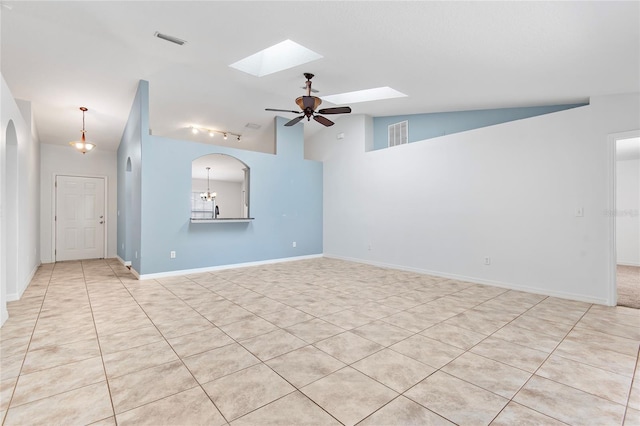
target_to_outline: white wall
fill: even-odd
[[[2,76],[0,88],[0,117],[2,142],[0,152],[0,302],[0,325],[8,318],[6,303],[20,298],[31,280],[40,263],[39,242],[40,233],[38,217],[40,212],[39,207],[40,179],[39,173],[40,147],[33,123],[30,103],[14,99],[3,77]],[[10,148],[11,168],[17,178],[17,183],[12,176],[12,182],[7,182],[7,129],[11,121],[15,127],[17,144]],[[13,234],[8,238],[7,221],[9,209],[14,209],[20,214],[14,215],[15,223],[10,224]],[[8,199],[7,184],[13,185],[12,197]],[[13,254],[8,262],[7,253]],[[7,281],[9,275],[13,278]]]
[[[474,130],[383,150],[365,152],[365,134],[370,131],[370,120],[360,116],[341,117],[333,127],[321,131],[308,142],[305,157],[324,161],[324,255],[434,274],[596,303],[611,304],[609,288],[609,231],[606,211],[608,199],[607,174],[607,134],[640,128],[639,94],[592,98],[590,106]],[[578,208],[584,209],[584,217],[575,217]],[[485,257],[491,257],[491,265],[484,265]],[[336,140],[337,133],[345,133],[344,139]]]
[[[95,150],[83,155],[70,146],[65,146],[42,143],[41,148],[41,186],[42,190],[40,195],[41,209],[40,225],[41,229],[40,249],[42,262],[49,263],[54,261],[53,253],[54,245],[54,227],[53,223],[54,213],[54,175],[72,175],[98,177],[107,176],[107,248],[106,257],[112,258],[116,257],[117,227],[117,152],[101,150],[99,145]]]
[[[211,192],[216,192],[216,203],[219,207],[219,218],[238,218],[243,217],[242,202],[242,184],[237,182],[230,182],[224,181],[210,180],[210,188]],[[192,190],[195,192],[207,192],[207,179],[192,179]]]
[[[624,265],[640,266],[640,159],[633,159],[631,160],[621,160],[617,161],[616,170],[616,229],[617,263]]]

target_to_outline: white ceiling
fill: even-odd
[[[192,178],[197,179],[207,179],[207,172],[206,167],[210,167],[209,174],[210,180],[234,182],[241,182],[245,179],[243,169],[247,166],[239,160],[231,156],[222,154],[210,154],[195,159],[192,163]]]
[[[272,152],[273,113],[263,108],[297,109],[293,99],[303,94],[304,72],[316,73],[313,84],[321,96],[388,85],[410,96],[405,98],[353,104],[353,113],[375,116],[579,102],[595,95],[640,92],[640,2],[373,2],[117,1],[4,1],[1,8],[1,69],[14,97],[31,101],[38,132],[42,143],[63,144],[78,139],[81,127],[80,105],[89,108],[86,118],[87,138],[103,150],[117,149],[139,79],[150,81],[150,128],[157,135]],[[227,65],[287,38],[323,55],[323,59],[260,78],[232,69]],[[241,142],[191,134],[187,127],[193,124],[244,135]],[[156,30],[188,41],[183,47],[153,37]],[[304,121],[306,135],[323,128],[319,123]],[[248,122],[261,124],[259,131],[244,128]]]

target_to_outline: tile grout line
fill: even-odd
[[[162,331],[160,330],[144,308],[131,292],[129,290],[126,285],[123,285],[130,296],[136,303],[145,314],[149,320],[153,325],[176,356],[182,365],[197,384],[197,385],[192,388],[199,387],[204,393],[211,402],[216,409],[228,425],[230,422],[211,398],[204,388],[191,371],[180,356],[175,350]],[[183,390],[170,395],[168,395],[160,399],[159,400],[174,396],[185,391]],[[157,401],[152,401],[130,409],[122,412],[129,411]],[[161,286],[166,289],[166,288],[162,282],[156,280],[152,280],[157,282]],[[169,361],[169,362],[161,364],[159,365],[164,365],[176,361]],[[157,367],[153,366],[138,371],[141,371],[147,369]],[[191,309],[191,306],[187,304]],[[200,313],[197,314],[202,316]],[[208,318],[207,321],[212,322],[208,320]],[[225,332],[221,330],[223,333]],[[171,291],[167,290],[172,293]]]
[[[337,285],[335,286],[323,286],[319,284],[315,278],[312,280],[303,280],[299,282],[287,281],[289,284],[288,286],[277,282],[268,281],[260,276],[262,269],[277,273],[283,271],[277,270],[275,271],[265,268],[253,270],[251,274],[228,277],[221,276],[220,278],[226,282],[238,287],[238,289],[242,289],[248,292],[254,293],[258,295],[262,298],[270,300],[283,305],[287,307],[304,313],[311,316],[312,319],[298,322],[301,323],[315,319],[319,319],[334,325],[338,328],[342,329],[342,331],[327,338],[329,338],[348,333],[355,334],[352,330],[382,320],[385,324],[389,324],[390,326],[397,327],[402,330],[405,330],[412,334],[402,339],[387,346],[383,344],[381,348],[361,358],[365,359],[385,349],[389,349],[394,352],[397,352],[389,347],[392,346],[400,342],[419,335],[427,339],[431,339],[431,337],[420,334],[431,328],[444,323],[450,319],[465,312],[468,312],[478,308],[486,303],[498,298],[511,290],[506,289],[500,293],[469,307],[465,306],[464,310],[447,318],[438,321],[419,331],[415,332],[394,324],[386,322],[383,319],[396,314],[404,312],[408,312],[417,315],[421,312],[411,312],[410,310],[418,307],[423,306],[435,301],[449,297],[455,294],[463,292],[474,287],[473,284],[448,294],[439,296],[426,302],[416,299],[412,299],[402,296],[408,293],[419,291],[422,289],[417,287],[413,288],[409,288],[412,286],[407,285],[404,280],[398,280],[393,283],[391,283],[385,275],[384,285],[388,285],[399,293],[387,294],[386,296],[375,299],[366,299],[367,303],[372,302],[384,307],[389,305],[383,305],[381,301],[395,296],[400,297],[420,303],[414,306],[402,309],[390,307],[392,309],[396,309],[399,311],[381,318],[371,318],[371,321],[358,327],[354,327],[349,329],[342,327],[325,320],[320,317],[298,308],[290,305],[286,302],[281,301],[289,296],[294,297],[294,295],[287,295],[286,292],[290,291],[294,292],[294,289],[300,289],[297,294],[302,294],[308,292],[309,296],[314,297],[320,297],[319,294],[324,289],[327,293],[327,297],[318,299],[310,304],[318,303],[325,306],[327,302],[334,301],[337,303],[344,301],[344,305],[341,305],[341,309],[333,313],[327,315],[332,315],[350,310],[357,313],[353,304],[350,300],[355,299],[358,295],[355,293],[347,293],[336,290]],[[586,332],[591,332],[589,331],[600,333],[607,335],[607,333],[589,327],[589,325],[580,324],[581,321],[586,318],[591,311],[594,305],[590,304],[587,308],[573,324],[568,331],[564,332],[564,336],[560,339],[550,351],[544,350],[547,354],[544,359],[535,369],[532,373],[517,367],[512,366],[504,362],[490,358],[489,357],[471,352],[473,348],[479,345],[490,337],[497,339],[503,340],[508,343],[528,349],[536,349],[524,344],[525,345],[498,337],[494,337],[496,333],[510,325],[518,326],[513,324],[517,319],[522,317],[537,306],[541,304],[546,300],[551,298],[547,296],[530,306],[524,311],[518,314],[514,317],[498,328],[492,331],[492,333],[483,337],[479,342],[477,342],[468,348],[460,348],[455,345],[452,345],[448,342],[444,342],[438,339],[432,339],[435,341],[455,347],[463,351],[461,354],[453,358],[439,368],[434,370],[431,374],[417,383],[402,392],[398,392],[394,390],[387,385],[353,367],[352,365],[362,360],[361,359],[348,363],[344,363],[345,365],[337,370],[338,371],[345,369],[349,367],[369,378],[394,391],[397,395],[389,401],[381,406],[376,408],[374,411],[368,414],[362,419],[358,421],[360,422],[370,417],[385,407],[400,396],[407,398],[430,412],[434,413],[439,416],[445,418],[439,414],[436,413],[424,405],[407,397],[405,393],[416,386],[421,383],[436,372],[441,372],[448,375],[449,373],[442,371],[442,369],[454,362],[462,356],[469,353],[491,360],[491,361],[500,363],[510,367],[525,371],[529,374],[528,378],[510,398],[505,398],[509,400],[496,414],[493,419],[494,420],[500,416],[508,405],[511,403],[524,407],[542,415],[554,418],[553,416],[534,409],[513,400],[532,379],[543,367],[546,362],[553,356],[557,356],[563,358],[573,361],[570,357],[569,359],[561,355],[555,355],[556,351],[560,345],[568,340],[571,333],[576,330],[581,330],[586,327]],[[291,353],[302,348],[296,348],[271,358],[263,360],[248,349],[244,344],[249,340],[263,336],[275,331],[284,331],[285,333],[289,333],[285,328],[274,324],[264,318],[263,315],[269,315],[269,312],[261,312],[261,314],[256,313],[245,308],[245,306],[250,305],[254,302],[251,299],[247,300],[243,299],[243,295],[236,293],[237,294],[227,293],[227,297],[226,297],[219,294],[211,288],[209,288],[194,279],[185,276],[190,282],[199,286],[209,292],[236,306],[246,311],[252,315],[274,325],[275,329],[265,332],[261,332],[257,335],[244,339],[245,338],[237,340],[215,324],[216,323],[208,319],[193,306],[190,304],[196,301],[192,294],[189,294],[186,288],[185,291],[179,291],[177,287],[171,288],[171,283],[163,283],[157,280],[152,280],[163,289],[174,296],[178,300],[186,307],[195,312],[199,317],[203,317],[205,319],[223,334],[229,338],[231,342],[226,346],[236,344],[253,355],[257,359],[257,363],[237,371],[242,371],[261,364],[267,367],[279,377],[291,385],[294,390],[274,400],[253,409],[232,420],[234,421],[267,406],[288,396],[296,392],[299,392],[330,416],[335,419],[335,417],[303,392],[300,389],[324,378],[336,372],[335,371],[313,381],[313,382],[306,384],[300,388],[297,387],[290,382],[283,376],[279,373],[271,368],[267,363],[271,359]],[[218,408],[209,395],[204,391],[203,384],[200,383],[186,365],[183,360],[173,347],[166,336],[161,331],[151,317],[151,313],[146,310],[146,302],[140,302],[132,292],[129,287],[124,283],[123,279],[114,269],[112,265],[104,260],[106,264],[115,274],[118,279],[119,283],[128,294],[128,295],[136,304],[144,313],[146,317],[151,323],[155,329],[160,335],[164,339],[165,343],[169,345],[174,353],[182,363],[183,367],[187,369],[191,376],[205,393],[214,406],[222,416],[222,419],[227,420],[226,418]],[[28,350],[32,343],[35,344],[33,340],[38,322],[41,318],[44,306],[47,301],[48,292],[52,289],[52,280],[55,273],[55,264],[51,271],[48,282],[41,301],[39,310],[36,315],[36,319],[27,346],[27,350],[20,366],[20,372],[22,371],[28,352]],[[92,316],[93,325],[96,333],[96,337],[98,337],[95,314],[94,311],[95,296],[93,298],[89,290],[90,285],[87,281],[87,272],[85,269],[86,265],[81,261],[81,266],[83,274],[83,282],[87,296]],[[623,421],[628,411],[631,394],[633,385],[636,381],[635,375],[640,367],[638,367],[638,358],[640,354],[636,351],[636,362],[634,366],[634,372],[631,378],[631,383],[629,391],[627,394],[626,404],[622,404],[616,403],[619,405],[624,405]],[[106,366],[99,337],[98,339],[98,343],[103,366],[103,370],[109,391],[114,420],[117,423],[113,401],[109,381],[106,372]],[[11,401],[15,394],[21,374],[19,372],[16,378],[16,382],[13,387],[11,398],[3,419],[3,425],[6,420],[11,405]],[[321,352],[334,359],[337,359],[330,354],[315,346],[315,344],[326,339],[322,339],[313,343],[306,341],[295,335],[292,335],[301,340],[307,345],[302,347],[312,347]],[[617,403],[604,397],[600,397],[584,390],[568,385],[562,383],[551,379],[547,379],[549,380],[572,389],[600,398],[609,402]],[[282,296],[280,299],[273,299],[263,293],[269,290],[273,286],[278,286],[278,294]],[[499,396],[503,398],[503,396],[498,394],[483,387],[470,382],[466,379],[461,379],[457,376],[451,375],[471,385],[483,390]],[[181,392],[177,392],[159,399],[132,408],[122,412],[126,412],[173,396]],[[491,312],[494,311],[500,312],[492,305],[486,307],[486,313],[490,316],[486,319],[490,322],[496,317],[491,317]],[[542,321],[551,321],[545,319],[544,315],[547,315],[547,311],[543,311],[541,317],[533,316],[534,319]],[[607,371],[600,367],[589,364],[584,364],[579,361],[574,361],[580,364]],[[477,333],[477,332],[470,328],[466,328],[463,324],[462,329]],[[378,342],[362,336],[358,336],[369,341],[379,344]],[[610,335],[613,337],[618,337],[633,341],[633,339],[629,339],[623,336]],[[290,270],[289,274],[299,273],[300,272],[299,268],[292,272]],[[460,302],[466,305],[465,298],[460,298]],[[408,357],[419,363],[429,365],[417,360],[412,357]],[[243,282],[241,283],[237,283],[232,280],[235,278]],[[220,377],[220,378],[225,377],[238,372],[233,372]],[[476,296],[481,298],[482,292],[478,291]],[[548,306],[556,310],[561,308],[550,305]],[[474,291],[469,292],[469,297],[474,296]],[[340,299],[340,293],[345,294],[344,299]],[[453,327],[461,327],[457,324],[449,324]],[[378,286],[374,286],[371,290],[375,292]],[[189,331],[185,336],[193,333],[197,333],[197,331],[193,332]],[[441,282],[433,285],[440,286],[444,284]],[[154,317],[156,316],[155,310],[152,312]],[[216,274],[206,274],[213,277]],[[316,308],[312,308],[316,313],[318,312]],[[102,292],[97,296],[102,297]],[[481,286],[478,290],[480,290],[485,286]],[[139,296],[145,293],[136,294]],[[313,277],[316,277],[316,273],[314,273]],[[532,333],[537,331],[532,329]],[[477,310],[482,313],[483,310]],[[528,331],[525,327],[523,330]],[[183,336],[181,333],[178,337]],[[409,356],[403,354],[399,353],[404,356]],[[259,300],[255,302],[259,304]],[[240,320],[233,323],[243,321]],[[344,361],[337,360],[342,363]],[[228,298],[229,297],[233,297],[233,299]],[[429,294],[426,291],[425,294]],[[175,362],[174,360],[169,362]],[[542,375],[537,377],[543,377]],[[341,270],[340,272],[345,272]],[[291,325],[286,327],[291,327]],[[306,304],[305,306],[310,305]],[[429,283],[430,287],[431,283]],[[624,348],[623,344],[622,348]]]
[[[631,401],[631,395],[633,391],[634,384],[639,383],[638,378],[636,378],[636,374],[638,374],[639,369],[640,351],[639,347],[636,357],[636,363],[634,367],[634,370],[629,391],[627,395],[625,409],[623,416],[623,424],[626,420],[629,409],[629,405]],[[640,395],[639,398],[640,400]]]
[[[51,269],[47,283],[46,289],[43,295],[33,328],[24,355],[16,381],[12,391],[11,396],[7,405],[6,411],[2,420],[2,425],[4,425],[6,421],[10,411],[13,400],[20,378],[24,364],[28,355],[31,344],[44,304],[49,288],[55,267],[55,262],[54,265]],[[27,289],[30,284],[27,286]]]
[[[113,397],[111,389],[111,385],[108,379],[104,357],[100,340],[97,326],[95,321],[95,317],[92,304],[90,291],[86,281],[86,275],[84,267],[84,264],[81,260],[80,262],[83,273],[83,279],[89,303],[89,306],[91,311],[92,321],[96,335],[96,339],[100,353],[101,362],[107,388],[109,395],[110,402],[114,421],[116,425],[118,424],[115,411],[115,406],[113,401]],[[107,262],[105,262],[111,270],[115,275],[115,272]],[[104,419],[99,419],[99,421]]]
[[[211,383],[212,382],[237,373],[248,369],[253,367],[257,365],[262,365],[264,366],[284,380],[292,386],[294,390],[272,401],[266,403],[248,412],[243,414],[239,417],[233,419],[232,422],[262,408],[270,404],[294,393],[299,392],[325,412],[337,421],[342,424],[340,421],[322,407],[316,403],[313,399],[310,398],[304,393],[296,386],[277,372],[272,368],[267,363],[257,356],[242,344],[242,340],[249,340],[255,337],[259,337],[260,335],[245,339],[237,340],[231,336],[227,334],[224,330],[217,326],[214,322],[210,321],[214,326],[230,338],[233,342],[241,347],[250,353],[257,359],[258,359],[259,363],[257,363],[219,377],[207,383]],[[200,386],[211,401],[218,410],[223,416],[224,419],[227,420],[227,423],[230,423],[226,418],[222,412],[204,389],[203,387],[205,383],[200,383],[186,365],[185,366],[192,376]],[[226,300],[243,309],[245,308],[232,300],[222,297]],[[306,343],[306,346],[302,346],[304,347],[313,346],[313,344],[302,339],[300,339]],[[301,348],[297,348],[282,354],[278,355],[279,356],[285,355],[294,351]],[[261,318],[266,321],[267,321],[259,315],[247,310],[248,312]],[[274,324],[278,330],[282,330],[286,332],[284,329]],[[219,296],[219,294],[212,290],[206,289]],[[185,303],[197,312],[198,311],[186,302]],[[227,279],[224,280],[230,282],[235,285],[238,285]],[[166,288],[162,282],[159,282],[159,284]],[[285,304],[285,305],[294,309],[296,309],[290,306]],[[224,346],[229,346],[234,343],[229,344]],[[344,365],[346,366],[341,368],[347,367],[349,365]],[[200,285],[200,284],[194,281],[194,282]],[[322,379],[320,378],[315,381]],[[242,286],[240,287],[247,288]],[[170,291],[172,290],[166,289]],[[172,292],[172,294],[176,294]],[[272,359],[277,357],[273,357]]]
[[[555,351],[565,340],[570,333],[574,330],[576,325],[581,321],[591,308],[594,304],[590,304],[590,305],[580,317],[573,325],[569,331],[565,335],[562,339],[547,356],[544,360],[536,369],[520,388],[514,394],[510,401],[521,405],[546,416],[565,423],[558,419],[548,414],[543,413],[532,407],[523,404],[513,400],[518,394],[531,380],[542,367],[549,359],[553,355]],[[554,382],[561,385],[566,386],[579,391],[601,398],[601,397],[592,394],[584,390],[576,388],[572,386],[541,376],[537,376]]]

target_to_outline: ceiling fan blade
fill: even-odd
[[[266,111],[286,112],[295,113],[293,114],[298,114],[301,112],[299,111],[287,110],[281,109],[265,108]]]
[[[315,103],[315,97],[311,96],[303,96],[303,105],[305,109],[309,107],[312,111],[314,109]]]
[[[317,115],[314,115],[313,117],[315,121],[316,121],[325,126],[331,126],[335,123],[325,117]]]
[[[351,113],[351,108],[347,106],[345,107],[337,107],[322,109],[317,112],[320,114],[336,114]]]
[[[306,116],[303,115],[298,117],[297,117],[291,120],[284,125],[285,126],[290,127],[288,126],[292,126],[296,124],[300,121]]]

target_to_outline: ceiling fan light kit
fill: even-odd
[[[302,112],[302,115],[295,118],[286,123],[285,126],[289,127],[296,124],[306,117],[309,122],[312,117],[317,122],[327,127],[332,126],[334,122],[319,114],[343,114],[351,112],[351,108],[347,106],[329,108],[317,110],[323,101],[318,97],[310,95],[313,91],[311,84],[311,79],[315,76],[310,73],[305,73],[304,75],[307,80],[305,86],[307,95],[299,97],[295,100],[301,111],[268,108],[264,109],[268,111],[285,112],[299,114]]]

